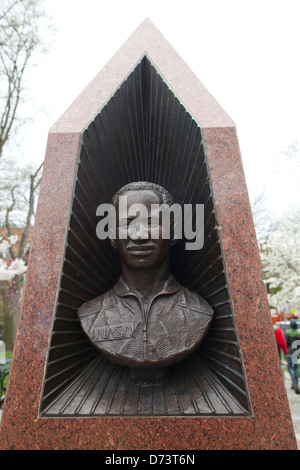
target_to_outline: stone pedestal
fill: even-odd
[[[25,288],[4,411],[2,416],[0,445],[2,449],[150,449],[296,449],[296,442],[279,362],[265,289],[261,279],[261,266],[235,126],[232,121],[151,22],[146,19],[50,130]],[[102,202],[108,202],[116,190],[125,183],[147,179],[166,187],[180,203],[205,203],[205,244],[199,252],[185,252],[179,242],[172,260],[173,272],[182,284],[203,296],[215,310],[215,320],[203,344],[190,358],[170,368],[165,380],[149,386],[130,382],[130,371],[110,363],[95,350],[82,331],[76,315],[77,310],[83,302],[110,289],[120,274],[119,262],[107,243],[100,243],[96,236],[96,207]]]

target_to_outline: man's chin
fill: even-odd
[[[156,264],[152,262],[148,262],[145,260],[137,260],[133,263],[134,262],[127,262],[126,264],[130,269],[135,270],[143,270],[148,269],[150,270],[156,267]]]

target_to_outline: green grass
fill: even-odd
[[[12,351],[6,351],[6,360],[11,359],[12,357]],[[7,385],[9,375],[7,375],[4,380],[4,387],[8,386]]]
[[[12,353],[13,355],[12,351],[6,351],[6,359],[11,359],[12,357]]]

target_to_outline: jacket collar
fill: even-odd
[[[162,290],[156,293],[155,296],[159,295],[175,293],[179,290],[181,286],[180,285],[176,280],[172,274],[170,274]],[[132,295],[137,296],[134,292],[130,290],[129,286],[124,282],[123,276],[121,276],[116,284],[113,289],[117,295],[122,297],[123,296]]]

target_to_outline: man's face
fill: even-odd
[[[140,269],[149,269],[160,265],[169,256],[170,240],[162,238],[162,227],[158,210],[150,206],[154,204],[158,205],[162,204],[162,199],[160,194],[151,190],[131,190],[120,195],[117,213],[117,236],[116,243],[122,262],[131,268]]]

